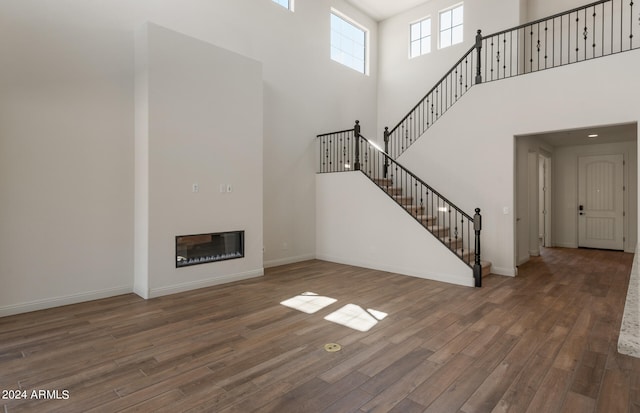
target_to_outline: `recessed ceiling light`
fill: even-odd
[[[589,137],[587,138],[593,139],[598,137],[600,135],[596,134],[591,134],[587,136]]]

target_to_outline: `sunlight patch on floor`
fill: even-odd
[[[380,311],[369,309],[366,310],[359,306],[354,304],[347,304],[338,310],[326,316],[324,319],[362,332],[368,331],[380,321],[388,315]]]
[[[308,314],[312,314],[332,304],[338,300],[325,296],[321,296],[312,292],[306,292],[284,301],[279,304],[304,312]]]

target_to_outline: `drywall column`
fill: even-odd
[[[263,216],[262,107],[263,103],[262,66],[259,62],[148,22],[137,35],[136,50],[136,154],[135,293],[146,298],[262,275]],[[176,268],[175,236],[231,231],[245,230],[245,256],[241,258],[186,267]]]

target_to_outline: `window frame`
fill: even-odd
[[[294,12],[294,1],[296,0],[286,0],[287,4],[286,7],[283,3],[282,5],[282,0],[272,0],[272,2],[292,12]]]
[[[332,7],[330,11],[329,32],[330,35],[329,44],[330,59],[333,61],[365,75],[368,76],[369,74],[370,32],[366,27],[347,15]],[[352,26],[363,33],[363,69],[362,71],[346,63],[336,59],[333,56],[334,43],[333,40],[333,31],[332,15],[340,19],[344,22]],[[335,48],[344,53],[342,49]]]
[[[460,2],[438,12],[438,49],[442,49],[453,46],[460,43],[463,43],[464,39],[464,2]],[[459,8],[462,8],[462,16],[461,23],[454,25],[453,22],[453,11]],[[451,12],[450,26],[445,29],[442,28],[442,15],[447,12]],[[453,43],[453,29],[459,27],[460,27],[462,31],[460,41]],[[448,36],[450,42],[446,45],[443,45],[443,40],[445,37],[442,33],[446,31],[450,32]]]
[[[415,58],[431,53],[432,49],[431,44],[432,40],[433,26],[433,20],[430,14],[422,18],[409,23],[409,59]],[[428,20],[429,22],[430,30],[426,37],[422,32],[422,23]],[[413,40],[413,25],[419,25],[420,29],[420,38]],[[419,42],[420,51],[417,55],[413,55],[413,43]],[[425,42],[425,40],[428,40],[428,50],[425,52],[423,52],[423,45]]]

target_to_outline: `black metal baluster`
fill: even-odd
[[[592,13],[593,20],[592,27],[593,31],[592,36],[593,41],[592,42],[592,58],[596,58],[596,33],[597,35],[596,26],[596,9],[594,5],[593,7],[593,15]]]
[[[563,38],[562,40],[563,32],[563,16],[560,16],[560,39],[559,43],[560,47],[560,60],[559,64],[560,66],[562,65],[563,49]]]
[[[319,141],[319,172],[321,173],[325,172],[323,171],[324,167],[323,169],[324,160],[323,162],[324,148],[323,144],[324,140],[324,137],[318,137]]]
[[[552,67],[554,67],[556,66],[555,61],[555,46],[556,42],[555,37],[555,19],[553,19],[552,24]]]
[[[427,127],[425,125],[425,99],[424,99],[420,102],[421,114],[421,119],[420,124],[421,134],[423,134],[426,130]]]
[[[633,0],[631,0],[630,3],[630,32],[629,36],[630,42],[630,50],[634,49],[633,48],[633,7],[634,3]],[[640,21],[640,16],[639,19]]]
[[[533,65],[533,60],[534,62],[533,55],[534,46],[533,37],[534,33],[532,24],[530,27],[530,72],[534,72]]]
[[[448,107],[448,102],[447,104],[448,98],[448,94],[449,90],[448,85],[448,75],[445,75],[445,76],[442,80],[443,93],[442,94],[443,104],[441,112],[441,115],[445,113]]]
[[[541,48],[540,35],[540,25],[538,22],[537,27],[537,43],[536,41],[537,49],[537,69],[539,72],[540,68],[540,52]]]
[[[577,11],[576,14],[576,20],[575,18],[576,24],[576,46],[575,50],[576,54],[576,60],[574,61],[578,62],[579,60],[579,16]]]
[[[601,51],[601,55],[604,56],[605,54],[604,46],[605,42],[605,13],[604,8],[605,6],[603,2],[601,5],[602,25],[602,32]]]
[[[469,68],[468,61],[468,56],[465,60],[465,93],[468,88],[468,72]]]
[[[510,76],[513,76],[513,36],[513,32],[510,32],[510,53],[509,51],[510,59],[510,66],[509,64],[510,70]],[[516,44],[516,48],[517,50],[517,46]]]
[[[494,48],[494,44],[493,37],[491,37],[491,41],[490,43],[491,49],[491,53],[489,54],[493,57],[489,60],[491,60],[490,73],[490,80],[492,80],[495,78],[493,77],[494,71],[493,64]]]
[[[614,9],[613,0],[611,3],[611,48],[610,52],[611,54],[614,53]]]
[[[623,31],[623,25],[624,15],[623,11],[624,7],[622,0],[621,0],[620,5],[620,52],[624,51],[623,50],[623,40],[624,36]]]
[[[412,203],[415,207],[416,215],[417,216],[422,214],[420,207],[418,203],[418,183],[417,179],[413,176],[412,177],[412,182],[413,186],[412,191]]]
[[[452,206],[448,205],[448,228],[446,236],[450,241],[451,235],[451,223],[452,218],[451,214],[452,212],[451,207]],[[446,239],[443,235],[442,239]]]
[[[360,148],[360,127],[359,120],[355,120],[354,133],[354,138],[356,142],[355,149],[355,157],[354,170],[360,170],[360,156],[359,152]]]
[[[507,54],[506,49],[507,44],[506,33],[503,36],[503,78],[505,78],[507,77],[506,70],[506,58]]]
[[[587,60],[587,47],[588,29],[587,24],[586,7],[584,10],[584,27],[583,31],[584,47],[584,59],[582,60]]]
[[[341,164],[340,153],[343,140],[343,136],[341,135],[340,135],[336,142],[336,160],[335,158],[336,164],[336,169],[337,171],[341,171],[341,167],[340,166]]]

